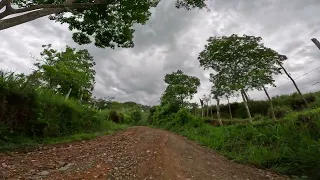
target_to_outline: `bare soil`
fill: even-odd
[[[0,154],[0,179],[47,179],[72,180],[81,179],[90,180],[94,179],[105,180],[180,180],[227,180],[231,179],[236,180],[263,180],[268,179],[281,180],[286,178],[268,171],[232,162],[224,157],[185,138],[167,131],[145,127],[135,127],[112,134],[86,141],[44,146],[30,152],[25,153],[19,152],[13,152],[9,154]]]

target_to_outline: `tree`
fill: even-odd
[[[193,95],[197,93],[197,89],[200,85],[200,81],[199,78],[193,76],[189,76],[185,74],[180,70],[177,71],[170,74],[166,74],[164,80],[168,85],[162,97],[161,96],[161,100],[163,103],[170,102],[178,103],[181,107],[184,107],[185,103],[184,102],[187,98],[192,99]]]
[[[102,98],[94,98],[90,101],[92,101],[91,103],[95,104],[96,108],[99,109],[110,109],[112,105],[112,100],[116,99],[113,97],[104,97]]]
[[[252,89],[257,89],[262,88],[263,85],[274,85],[274,80],[272,76],[274,74],[281,73],[278,62],[282,63],[283,59],[279,58],[280,55],[275,51],[269,48],[265,47],[263,43],[261,43],[262,39],[261,37],[257,37],[245,35],[239,36],[234,34],[228,37],[227,36],[217,37],[210,37],[206,46],[205,44],[205,49],[200,53],[198,59],[202,68],[207,69],[213,69],[218,74],[213,77],[219,77],[223,83],[223,86],[228,88],[231,91],[240,91],[248,116],[251,122],[251,116],[247,101],[245,97],[245,91]]]
[[[281,61],[283,61],[287,60],[287,57],[283,55],[279,55],[281,56],[279,58],[282,60],[277,62],[281,68],[292,82],[294,85],[297,91],[303,100],[307,108],[308,106],[309,108],[309,105],[307,101],[304,97],[297,85],[294,80],[287,71],[282,64]]]
[[[103,48],[108,47],[114,48],[115,46],[122,47],[133,47],[133,34],[134,30],[132,28],[133,24],[145,24],[151,14],[149,9],[157,6],[160,0],[60,0],[56,1],[50,0],[46,1],[40,0],[34,0],[30,1],[26,0],[0,0],[0,10],[5,9],[4,11],[0,13],[0,30],[2,30],[28,22],[49,15],[49,19],[62,24],[68,24],[70,30],[75,31],[73,34],[73,40],[79,44],[88,44],[94,41],[95,46]],[[194,8],[206,8],[206,0],[176,0],[176,8],[183,8],[187,10]],[[13,8],[17,5],[18,9]]]
[[[78,99],[82,99],[86,101],[90,99],[95,82],[95,71],[93,68],[94,65],[93,58],[86,49],[80,50],[66,46],[66,50],[59,52],[51,48],[51,45],[43,45],[43,51],[39,54],[41,54],[41,58],[40,62],[36,63],[38,77],[43,83],[43,87],[50,89],[53,91],[66,95],[70,90],[70,96]]]
[[[222,125],[222,122],[220,114],[220,98],[222,95],[222,89],[221,89],[218,87],[212,86],[212,91],[211,89],[213,96],[213,97],[216,101],[216,108],[217,118],[220,125]]]
[[[201,115],[202,119],[204,116],[204,112],[203,108],[204,104],[203,102],[204,100],[200,98],[199,99],[201,106]]]
[[[229,99],[229,95],[225,95],[225,96],[227,99],[228,109],[230,117],[230,119],[233,119],[231,106],[230,103]]]
[[[209,102],[211,98],[211,94],[207,95],[203,95],[203,98],[202,98],[205,103],[206,107],[206,114],[208,118],[209,116]]]

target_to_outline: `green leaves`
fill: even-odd
[[[212,69],[217,72],[215,75],[211,75],[210,81],[214,83],[213,91],[220,94],[224,91],[228,92],[237,91],[241,89],[250,89],[254,88],[258,89],[267,84],[274,85],[274,81],[272,75],[281,73],[277,63],[285,60],[284,56],[269,48],[265,47],[263,43],[261,43],[262,39],[261,37],[250,36],[246,35],[240,36],[234,34],[228,37],[227,36],[217,37],[210,37],[207,41],[208,43],[203,51],[199,55],[198,59],[202,68],[207,69]]]
[[[59,52],[51,48],[51,45],[43,45],[44,50],[40,53],[42,58],[42,63],[35,63],[35,65],[38,69],[37,72],[39,75],[40,80],[44,82],[44,86],[47,88],[62,94],[66,95],[71,87],[72,89],[70,96],[79,99],[82,97],[87,100],[90,98],[94,85],[95,74],[93,58],[86,49],[80,50],[66,46],[66,50]]]
[[[164,80],[168,85],[162,97],[161,98],[162,103],[171,102],[177,102],[180,104],[184,104],[184,100],[187,98],[192,98],[193,96],[197,91],[197,89],[200,85],[200,80],[197,78],[193,76],[189,76],[185,74],[180,70],[177,71],[170,74],[166,74]]]
[[[70,31],[74,31],[72,37],[75,42],[81,45],[85,44],[94,43],[97,47],[104,48],[108,47],[115,48],[115,47],[130,48],[134,46],[133,39],[133,35],[134,31],[133,26],[135,24],[145,24],[151,15],[150,9],[156,7],[161,0],[59,0],[55,1],[51,0],[34,0],[30,1],[26,0],[2,0],[0,3],[0,10],[8,4],[17,5],[19,9],[6,8],[6,11],[0,13],[0,30],[5,29],[37,19],[49,15],[49,19],[64,24],[68,24]],[[176,0],[176,7],[188,10],[195,8],[206,8],[206,0]],[[12,14],[19,14],[18,16],[6,19],[2,19]]]

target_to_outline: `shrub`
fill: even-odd
[[[316,96],[313,94],[308,94],[303,96],[305,97],[305,98],[308,103],[312,103],[316,101]]]
[[[16,75],[12,73],[7,73],[7,74],[0,72],[0,124],[8,130],[4,131],[2,130],[1,134],[6,133],[6,135],[24,135],[41,137],[50,136],[60,136],[74,134],[74,133],[91,132],[96,131],[100,129],[103,118],[98,111],[81,104],[76,100],[71,99],[65,100],[64,96],[58,95],[48,90],[39,88],[35,90],[36,88],[29,84],[27,79],[22,75]]]
[[[135,110],[130,113],[131,118],[134,122],[138,122],[142,120],[142,114],[140,110]]]
[[[296,122],[296,126],[299,127],[300,133],[301,131],[305,131],[309,132],[314,139],[317,140],[320,138],[320,109],[313,109],[315,110],[306,111],[298,115]]]
[[[286,115],[292,111],[289,107],[285,106],[275,106],[274,109],[274,113],[276,118],[282,118]],[[272,112],[270,107],[268,110],[268,115],[271,119],[272,117]]]
[[[116,112],[118,111],[112,110],[109,112],[109,119],[114,122],[116,123],[120,123],[123,122],[124,118],[124,115],[121,113]]]

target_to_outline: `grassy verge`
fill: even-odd
[[[237,162],[250,164],[262,168],[266,168],[284,174],[305,177],[316,177],[320,179],[319,171],[320,165],[320,125],[319,121],[320,117],[320,109],[314,109],[298,113],[294,113],[287,116],[283,121],[275,123],[271,121],[258,121],[252,124],[233,125],[218,127],[214,127],[204,123],[199,119],[191,115],[187,115],[185,111],[180,111],[172,115],[166,119],[161,119],[158,124],[154,123],[158,127],[169,130],[184,136],[214,150],[227,157]]]
[[[103,127],[101,131],[93,133],[77,133],[72,135],[57,137],[49,137],[41,138],[33,137],[35,138],[18,135],[16,136],[10,136],[8,137],[4,140],[0,140],[0,152],[17,151],[28,151],[33,149],[41,145],[50,144],[66,143],[75,141],[88,140],[101,136],[114,133],[114,132],[128,128],[129,126],[125,124],[117,124],[110,121],[107,121],[103,123]]]

